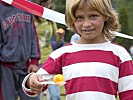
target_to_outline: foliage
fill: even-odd
[[[133,0],[111,0],[113,5],[114,9],[116,9],[119,14],[120,19],[120,23],[122,27],[121,28],[121,33],[133,36],[133,14],[132,10]],[[129,50],[130,46],[133,45],[133,40],[126,39],[118,37],[117,37],[114,39],[114,43],[115,42],[123,46],[128,50]],[[61,12],[61,13],[65,13],[65,4],[66,0],[54,0],[55,2],[55,10]],[[68,41],[70,40],[72,33],[71,31],[68,31],[66,26],[58,24],[59,27],[63,27],[66,31],[65,37],[65,41],[69,42]]]
[[[132,16],[133,18],[133,13],[131,9],[132,9],[133,1],[133,0],[113,0],[116,1],[117,5],[116,3],[117,10],[119,14],[120,17],[121,31],[124,35],[125,34],[133,36],[132,32],[133,34],[133,27],[132,29],[133,23],[132,24],[133,21]],[[119,44],[124,46],[128,51],[129,49],[132,44],[133,46],[133,40],[126,39],[117,37],[115,40],[115,42]]]
[[[125,34],[133,36],[133,27],[132,29],[133,25],[133,14],[132,10],[133,0],[111,0],[114,8],[115,9],[118,11],[120,18],[120,22],[122,27],[121,30],[122,33]],[[114,41],[119,44],[122,45],[127,48],[127,51],[132,44],[133,46],[133,40],[126,39],[118,37],[116,37]],[[59,0],[61,1],[57,0],[53,0],[55,1],[55,6],[56,4],[55,8],[57,12],[58,11],[62,13],[65,13],[65,4],[66,0]],[[72,34],[72,32],[68,31],[66,26],[60,25],[60,24],[57,26],[62,27],[66,30],[65,40],[68,41],[69,41]]]
[[[66,0],[54,0],[55,4],[56,4],[55,7],[56,10],[62,13],[65,13],[65,8]]]
[[[55,10],[61,13],[65,14],[65,8],[66,0],[54,0],[55,6]],[[70,31],[67,26],[60,24],[58,24],[58,27],[60,27],[66,30],[65,31],[66,35],[65,33],[65,37],[64,40],[65,38],[65,42],[69,42],[71,37],[73,33],[73,32]]]

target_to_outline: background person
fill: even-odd
[[[80,35],[76,33],[74,33],[71,37],[70,42],[77,41],[80,39]]]
[[[18,96],[20,97],[20,100],[39,100],[39,97],[30,97],[26,95],[25,94],[22,89],[22,85],[21,85],[24,78],[28,73],[35,72],[38,70],[38,64],[40,57],[40,51],[38,43],[38,39],[34,24],[33,15],[24,11],[14,7],[4,2],[0,1],[0,10],[1,8],[0,15],[0,100],[17,100]]]
[[[54,35],[51,37],[51,41],[49,42],[51,42],[51,46],[53,51],[61,47],[65,44],[64,41],[64,37],[65,33],[64,29],[60,28],[56,31],[56,35],[58,39],[57,40],[57,42],[55,38],[56,38]]]

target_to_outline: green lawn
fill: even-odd
[[[60,88],[61,100],[65,100],[65,96],[63,95],[65,95],[65,91],[64,86],[61,86]],[[44,94],[43,100],[46,100],[46,96]]]

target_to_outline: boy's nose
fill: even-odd
[[[83,23],[84,28],[85,27],[88,27],[92,25],[90,20],[89,19],[85,19]]]

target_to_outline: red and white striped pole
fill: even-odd
[[[41,6],[26,0],[1,0],[16,7],[26,11],[35,15],[42,17],[46,19],[48,19],[55,22],[66,25],[65,20],[65,15],[61,13],[55,11],[47,8],[45,7],[43,7]],[[118,32],[113,32],[111,33],[117,36],[129,39],[133,39],[133,36],[126,35]]]
[[[55,22],[60,23],[65,25],[65,15],[61,13],[55,11],[47,8],[45,7],[43,7],[37,4],[33,3],[29,1],[23,0],[1,0],[9,4],[21,9],[33,14],[39,16],[50,20]]]

